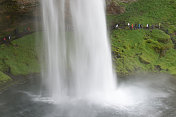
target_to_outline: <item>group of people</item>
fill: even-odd
[[[161,27],[161,23],[160,23],[156,26],[157,25],[152,25],[146,24],[148,25],[144,26],[141,24],[131,24],[131,26],[129,22],[127,25],[129,29],[133,30],[134,28],[134,30],[139,29],[150,29],[159,28],[160,29]],[[115,29],[119,29],[119,24],[116,24]]]
[[[15,29],[12,33],[6,36],[0,38],[0,43],[7,43],[11,41],[12,40],[13,40],[19,36],[20,34],[18,29]],[[21,33],[24,34],[31,32],[31,28],[29,27],[25,27],[23,32]]]
[[[3,42],[10,41],[11,39],[11,35],[10,35],[3,37],[4,38],[0,40]]]

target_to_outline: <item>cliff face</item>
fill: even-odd
[[[137,1],[135,0],[106,0],[107,10],[106,8],[107,14],[121,14],[125,12],[125,8],[126,4]]]
[[[174,0],[139,0],[129,4],[127,4],[125,13],[118,15],[110,15],[109,18],[110,22],[114,22],[114,24],[118,23],[122,26],[117,30],[112,30],[111,35],[112,50],[113,56],[113,60],[115,64],[116,70],[119,74],[124,75],[142,71],[151,72],[159,72],[168,73],[176,76],[176,48],[175,50],[176,44],[176,1]],[[124,27],[123,25],[128,23],[133,24],[142,24],[144,28],[143,29],[139,28],[134,30],[130,30],[127,26]],[[150,27],[149,30],[145,28],[148,23]],[[160,23],[160,28],[158,27]]]
[[[108,14],[119,14],[124,13],[125,9],[126,8],[119,6],[121,5],[117,4],[119,3],[113,0],[109,1],[107,1],[107,6],[106,10]]]
[[[40,19],[41,13],[40,12],[40,8],[39,1],[41,0],[0,0],[0,38],[5,35],[17,28],[19,28],[22,30],[23,27],[30,26],[35,27],[35,25],[36,19]],[[124,13],[125,9],[125,7],[121,4],[125,4],[129,2],[136,1],[134,0],[106,0],[107,6],[107,13],[110,14],[119,14]],[[69,0],[65,1],[68,2],[68,1]],[[40,21],[42,20],[38,20]]]
[[[19,27],[24,27],[26,25],[32,25],[35,19],[37,18],[38,14],[36,11],[39,11],[38,5],[39,5],[38,1],[34,0],[1,0],[0,3],[0,38],[3,35],[12,31],[16,28]]]

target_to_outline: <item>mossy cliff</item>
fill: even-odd
[[[38,16],[39,18],[39,13],[35,11],[39,11],[40,8],[38,6],[38,0],[1,0],[0,3],[0,42],[2,42],[3,38],[8,36],[9,35],[13,36],[12,37],[13,41],[0,45],[0,85],[13,80],[7,75],[16,75],[14,76],[22,75],[26,75],[34,73],[39,73],[39,64],[35,48],[36,48],[35,43],[35,34],[28,35],[23,37],[16,40],[13,40],[15,37],[14,35],[13,37],[14,31],[16,28],[20,34],[24,32],[24,28],[25,29],[30,26],[31,31],[35,31],[35,22],[37,18]],[[39,34],[38,32],[37,35]]]
[[[26,75],[35,73],[39,73],[40,71],[39,61],[37,55],[36,46],[39,47],[39,45],[36,45],[35,40],[36,35],[38,35],[39,39],[41,34],[39,33],[33,33],[35,34],[28,35],[21,38],[2,45],[0,45],[0,85],[2,81],[3,82],[6,82],[12,79],[6,74],[11,74],[15,76],[22,75]]]
[[[0,0],[0,39],[3,36],[8,35],[8,34],[13,32],[14,30],[15,29],[24,30],[24,28],[30,26],[31,29],[34,29],[35,27],[35,23],[40,16],[39,11],[39,4],[38,0]]]
[[[108,26],[112,29],[110,33],[114,66],[117,73],[122,76],[131,74],[137,72],[143,71],[158,72],[162,72],[171,74],[176,75],[176,14],[176,0],[133,0],[133,2],[129,2],[129,0],[110,0],[108,13],[107,18]],[[39,63],[36,50],[35,48],[40,46],[35,44],[35,33],[13,41],[4,45],[0,45],[0,83],[3,83],[12,80],[7,74],[18,75],[25,75],[35,73],[39,73],[40,71]],[[27,25],[33,25],[34,19],[34,9],[27,6],[31,3],[25,2],[25,3],[18,0],[17,1],[9,0],[2,0],[0,3],[0,12],[1,16],[0,21],[0,37],[5,35],[17,28],[21,27],[23,28]],[[131,30],[126,26],[128,22],[131,24],[142,24],[145,28],[146,24],[157,26],[156,28],[148,30],[144,29]],[[112,28],[118,23],[120,27],[118,30]],[[161,28],[157,27],[160,22],[161,24]],[[9,9],[5,9],[6,6],[10,6]],[[39,36],[39,40],[41,34],[37,33]],[[15,3],[12,6],[11,2]]]
[[[1,85],[10,81],[12,81],[12,79],[7,75],[0,71],[0,85]]]
[[[126,75],[140,71],[161,72],[167,73],[171,74],[176,75],[176,49],[175,51],[176,43],[176,1],[174,0],[136,0],[138,1],[128,4],[128,2],[125,6],[126,11],[122,14],[117,15],[111,14],[108,15],[107,18],[109,26],[112,27],[116,24],[119,24],[120,28],[111,30],[111,40],[112,46],[113,60],[115,64],[116,72],[120,75]],[[142,24],[144,28],[147,24],[154,25],[154,29],[144,29],[130,30],[127,25],[128,23],[133,24]],[[158,27],[159,23],[161,23],[161,28]]]

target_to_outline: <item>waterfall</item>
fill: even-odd
[[[81,97],[98,96],[96,95],[102,96],[107,95],[109,91],[113,90],[116,85],[115,76],[113,72],[112,65],[111,52],[107,32],[105,13],[105,1],[101,0],[42,0],[43,28],[44,26],[44,47],[43,51],[44,53],[42,71],[44,83],[50,95],[54,100],[58,101],[67,98]]]

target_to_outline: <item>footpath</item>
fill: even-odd
[[[0,37],[0,45],[3,44],[10,44],[11,42],[12,41],[20,38],[26,35],[28,35],[33,33],[36,31],[32,31],[30,27],[26,28],[25,29],[23,32],[19,32],[18,29],[15,29],[14,31],[7,35],[2,37]]]

